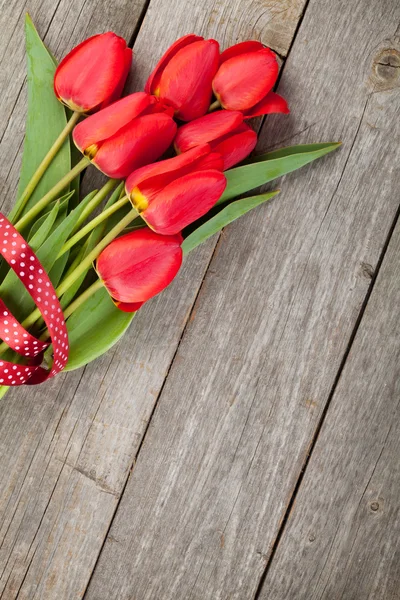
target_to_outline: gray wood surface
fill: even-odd
[[[82,597],[133,462],[213,251],[212,242],[190,257],[175,285],[139,313],[130,332],[116,348],[84,370],[62,376],[36,389],[11,391],[0,404],[0,597],[6,599],[66,599]],[[0,5],[1,35],[1,114],[0,170],[3,210],[8,210],[13,202],[17,183],[26,106],[23,43],[23,16],[27,8],[54,55],[59,56],[86,36],[99,31],[113,29],[128,39],[136,31],[136,23],[143,6],[141,2],[65,1],[54,3],[44,0],[24,3],[18,0]],[[297,0],[282,3],[278,11],[275,2],[250,2],[251,20],[240,3],[188,2],[162,3],[152,1],[135,49],[137,57],[135,74],[130,81],[130,90],[139,89],[161,52],[177,37],[189,31],[217,36],[225,46],[250,37],[258,37],[284,55],[287,51],[304,3]]]
[[[331,404],[282,539],[268,571],[259,600],[312,599],[340,598],[344,600],[394,600],[400,598],[400,406],[400,322],[399,317],[400,293],[400,221],[393,236]]]
[[[290,119],[268,118],[260,147],[343,138],[342,151],[282,181],[280,200],[227,228],[217,247],[134,468],[85,597],[89,600],[114,599],[250,599],[254,596],[340,366],[398,206],[399,124],[398,68],[384,65],[388,51],[399,51],[396,35],[400,16],[400,6],[391,0],[345,1],[311,0],[286,64],[279,89],[286,95],[293,110]],[[161,10],[152,15],[155,23],[166,21],[167,13]]]

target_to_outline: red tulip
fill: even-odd
[[[54,88],[57,98],[73,110],[80,112],[86,112],[99,110],[119,98],[126,80],[132,61],[132,50],[126,46],[125,40],[111,32],[107,32],[89,38],[74,48],[61,62],[57,68],[54,79]]]
[[[165,235],[175,234],[208,212],[221,196],[226,186],[226,177],[221,173],[222,159],[218,154],[210,153],[209,145],[203,145],[170,159],[152,165],[148,165],[132,173],[126,181],[126,190],[133,205],[150,228],[159,233]]]
[[[245,118],[271,112],[289,112],[286,102],[280,97],[280,103],[273,103],[268,97],[277,79],[279,69],[275,54],[269,49],[264,47],[260,42],[250,41],[234,45],[223,52],[220,58],[220,67],[213,81],[213,90],[222,107],[231,110],[238,110],[243,111]]]
[[[250,154],[256,145],[257,141],[257,135],[250,127],[243,123],[243,116],[241,112],[237,111],[227,111],[223,110],[206,115],[187,124],[179,128],[174,142],[177,152],[184,152],[200,144],[208,143],[213,151],[219,153],[222,157],[224,162],[223,166],[223,170],[227,170],[235,164],[241,161]]]
[[[104,285],[118,308],[126,312],[134,312],[148,300],[160,292],[169,285],[178,272],[182,262],[182,253],[181,244],[183,240],[181,234],[170,236],[161,236],[146,228],[137,230],[122,236],[112,241],[98,257],[96,265],[97,272]]]
[[[193,34],[189,34],[176,41],[162,57],[147,81],[144,91],[155,95],[168,105],[174,108],[176,117],[182,120],[187,121],[197,118],[205,114],[209,107],[212,94],[212,80],[218,69],[219,61],[219,43],[213,39],[207,40]]]
[[[124,178],[135,169],[158,159],[170,145],[176,132],[177,127],[171,116],[157,112],[157,101],[143,91],[130,95],[116,102],[95,114],[90,116],[76,126],[73,131],[73,138],[76,145],[93,164],[108,176],[117,179]]]

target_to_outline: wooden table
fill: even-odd
[[[391,600],[400,598],[399,445],[400,226],[397,221],[399,203],[400,63],[400,4],[393,0],[28,0],[1,0],[0,169],[3,211],[14,203],[23,138],[26,103],[23,16],[28,9],[48,47],[59,58],[89,34],[111,29],[132,42],[137,66],[128,89],[141,89],[149,71],[169,44],[188,31],[218,39],[223,47],[253,37],[272,47],[283,59],[279,88],[292,108],[291,116],[271,116],[261,123],[259,149],[342,139],[343,149],[280,181],[280,199],[246,216],[190,256],[175,284],[139,312],[124,340],[88,368],[59,376],[36,389],[15,389],[0,402],[0,597],[5,600],[248,600]]]

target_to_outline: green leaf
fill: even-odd
[[[40,248],[37,253],[37,256],[46,271],[49,272],[53,265],[62,247],[70,235],[83,210],[93,197],[93,193],[90,193],[81,201],[79,205],[64,218]]]
[[[67,263],[69,258],[70,251],[67,251],[61,256],[56,260],[49,272],[49,277],[54,287],[57,287],[60,281]]]
[[[245,214],[257,206],[271,199],[279,193],[279,191],[271,192],[235,201],[224,208],[213,217],[204,223],[190,234],[183,242],[182,247],[184,254],[188,254],[192,250],[229,224],[241,216]]]
[[[0,386],[0,399],[2,399],[10,388],[9,386]]]
[[[227,182],[227,186],[224,193],[217,204],[223,203],[286,174],[298,169],[338,148],[342,143],[323,143],[319,144],[302,145],[285,148],[253,158],[249,164],[226,171]]]
[[[18,193],[19,198],[42,160],[66,124],[66,115],[64,107],[57,99],[53,90],[53,79],[56,66],[52,58],[40,38],[28,14],[25,23],[26,37],[28,92],[28,107],[24,147]],[[70,146],[67,140],[54,159],[41,180],[24,209],[22,215],[28,210],[68,172],[71,168]],[[13,218],[19,205],[17,200],[8,218]]]
[[[29,244],[33,251],[36,252],[39,247],[43,244],[49,235],[54,224],[59,210],[60,205],[60,201],[56,201],[53,206],[50,212],[45,215],[38,220],[35,224],[36,228],[32,227],[30,233],[30,237],[28,238]]]
[[[341,142],[329,142],[325,143],[321,143],[305,144],[285,147],[259,155],[253,156],[242,163],[242,165],[247,164],[251,164],[268,160],[283,158],[297,154],[313,152],[321,150],[322,151],[327,150],[328,154],[331,151],[336,149],[341,146]]]
[[[70,351],[66,370],[70,371],[86,365],[106,352],[123,336],[130,324],[135,313],[126,313],[115,307],[105,288],[101,288],[75,311],[67,321]]]
[[[74,193],[75,192],[71,191],[64,195],[59,199],[54,201],[49,204],[45,213],[34,222],[29,232],[28,241],[30,245],[33,237],[48,217],[53,211],[55,206],[57,205],[57,209],[55,218],[51,226],[46,233],[42,232],[43,241],[39,243],[37,243],[34,249],[39,247],[44,241],[51,231],[54,226],[59,226],[60,220],[64,219],[68,211],[68,202]]]

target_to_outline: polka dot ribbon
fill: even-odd
[[[0,298],[0,337],[9,347],[22,356],[28,358],[27,364],[22,365],[0,360],[0,385],[13,386],[39,384],[52,377],[64,368],[68,359],[68,335],[61,307],[52,283],[35,254],[23,238],[4,215],[0,213],[0,253],[17,275],[31,296],[41,313],[48,330],[53,346],[53,363],[50,370],[43,368],[40,364],[43,358],[43,352],[49,344],[39,340],[26,331],[9,310]]]

